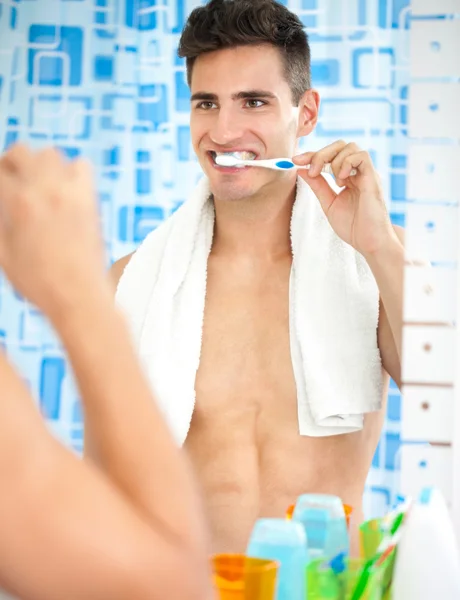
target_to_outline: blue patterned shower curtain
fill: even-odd
[[[87,156],[96,164],[99,198],[108,257],[113,260],[134,250],[146,235],[182,203],[201,172],[191,149],[188,121],[189,97],[183,62],[175,56],[180,31],[189,12],[203,2],[191,0],[0,0],[0,151],[19,139],[36,148],[55,144],[70,157]],[[411,15],[407,0],[286,0],[281,2],[300,15],[310,36],[312,55],[312,79],[322,98],[320,118],[316,132],[305,141],[304,148],[317,149],[340,138],[355,142],[370,151],[383,180],[393,223],[404,224],[407,152],[406,143],[408,63],[408,29]],[[82,448],[82,417],[78,396],[66,358],[47,321],[8,286],[0,274],[0,341],[24,375],[54,433],[79,453]],[[396,500],[398,493],[398,452],[400,445],[400,394],[392,383],[384,429],[368,480],[365,503],[368,514],[379,515]]]

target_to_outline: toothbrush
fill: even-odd
[[[309,169],[311,165],[302,166],[296,165],[290,158],[278,158],[262,160],[243,160],[229,154],[227,155],[219,155],[214,158],[217,165],[225,167],[235,167],[250,166],[261,167],[275,170],[284,171],[295,169]],[[322,169],[322,173],[333,174],[331,163],[326,163]],[[349,176],[355,176],[357,173],[357,169],[352,169]]]

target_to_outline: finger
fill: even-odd
[[[337,155],[331,162],[331,165],[334,176],[337,178],[339,177],[342,167],[346,158],[354,154],[361,152],[361,148],[355,143],[350,143],[345,146]]]
[[[84,192],[79,199],[79,202],[86,200],[92,204],[96,204],[96,196],[94,180],[94,172],[90,162],[83,158],[79,158],[69,163],[67,170],[70,182],[75,182]]]
[[[309,185],[319,201],[324,212],[327,214],[337,195],[323,176],[319,177],[311,177],[309,171],[305,170],[299,170],[298,173],[301,178]]]
[[[343,147],[347,145],[345,141],[339,140],[335,142],[318,151],[311,151],[301,154],[294,156],[292,160],[297,164],[302,166],[307,165],[311,163],[312,158],[316,156],[316,160],[320,160],[323,155],[327,156],[331,155],[335,155]],[[331,161],[325,159],[322,164]]]
[[[310,151],[294,156],[291,160],[296,164],[300,166],[305,166],[309,164],[310,164],[311,160],[315,153],[316,152]]]
[[[345,158],[341,166],[338,176],[341,179],[347,179],[353,169],[357,170],[358,174],[364,175],[369,174],[374,172],[373,164],[369,154],[364,151],[351,154]]]
[[[316,177],[321,173],[323,168],[326,163],[330,163],[337,155],[340,152],[347,146],[346,142],[342,140],[339,140],[327,146],[315,153],[310,162],[311,165],[310,170],[310,177]]]
[[[69,168],[71,172],[74,176],[82,179],[87,182],[92,181],[93,177],[93,170],[92,166],[90,162],[84,158],[78,158],[69,163]]]
[[[34,163],[34,157],[32,152],[24,143],[16,143],[0,157],[0,166],[18,175],[23,179],[27,179],[30,175],[32,171]]]
[[[0,215],[1,227],[4,232],[9,229],[25,223],[29,217],[31,209],[33,209],[34,204],[31,200],[31,194],[34,188],[27,183],[22,182],[20,178],[17,174],[5,169],[0,169]]]
[[[36,156],[37,166],[42,177],[50,176],[54,179],[61,175],[64,163],[64,156],[60,151],[52,147],[48,147],[38,152]]]

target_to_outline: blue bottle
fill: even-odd
[[[270,559],[278,561],[280,565],[278,573],[278,579],[276,600],[306,600],[306,569],[308,562],[308,551],[305,531],[300,523],[281,519],[259,519],[256,523],[251,535],[246,554],[251,557]]]
[[[310,558],[322,558],[330,560],[339,555],[349,555],[349,539],[345,514],[341,499],[335,496],[327,495],[305,494],[298,498],[293,515],[292,520],[302,524],[305,530]]]

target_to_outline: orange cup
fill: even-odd
[[[214,587],[218,594],[218,600],[275,600],[278,565],[276,561],[252,558],[237,554],[220,554],[212,556],[213,580]]]
[[[344,511],[346,519],[347,525],[348,528],[350,525],[350,517],[353,511],[353,507],[349,505],[345,504],[343,504]],[[286,512],[286,519],[291,521],[295,507],[295,505],[294,504],[289,506]]]

